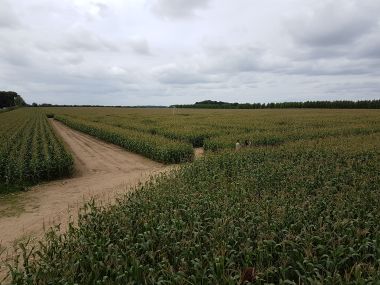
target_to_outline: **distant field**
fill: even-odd
[[[132,109],[110,108],[51,108],[46,111],[56,114],[60,118],[71,120],[75,119],[93,123],[115,127],[131,132],[138,132],[153,136],[158,140],[165,138],[180,142],[188,143],[195,147],[203,147],[207,150],[233,149],[237,140],[251,140],[254,146],[277,145],[299,140],[306,140],[330,137],[346,137],[354,135],[363,135],[380,132],[380,110],[337,110],[315,109],[302,110],[298,109],[252,110],[210,110],[188,109]]]
[[[380,278],[380,110],[200,110],[85,108],[52,108],[42,109],[68,125],[107,140],[122,144],[127,148],[159,160],[166,159],[189,161],[188,148],[204,146],[208,151],[203,159],[190,163],[141,187],[109,208],[89,205],[79,218],[79,228],[70,227],[67,233],[52,232],[47,236],[43,246],[33,250],[27,262],[12,268],[13,283],[18,284],[237,284],[248,279],[247,284],[377,284]],[[237,140],[252,140],[252,146],[235,152],[234,145]]]

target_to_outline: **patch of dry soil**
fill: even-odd
[[[194,151],[195,159],[197,159],[201,158],[205,155],[205,151],[203,147],[198,147],[200,148],[195,148]]]

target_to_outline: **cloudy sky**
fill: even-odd
[[[28,103],[131,105],[164,105],[193,102],[207,99],[240,102],[268,102],[351,99],[380,99],[380,0],[148,0],[0,0],[0,90],[13,90],[21,94]]]

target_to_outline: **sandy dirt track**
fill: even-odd
[[[139,155],[128,152],[114,145],[103,142],[85,134],[75,131],[56,121],[51,120],[52,125],[74,155],[76,172],[73,178],[46,183],[33,187],[30,191],[18,193],[6,198],[0,198],[0,249],[10,248],[13,243],[26,237],[38,237],[42,235],[43,228],[58,223],[66,224],[70,216],[75,217],[80,206],[86,201],[93,197],[101,201],[112,201],[117,194],[128,191],[128,187],[132,187],[145,180],[150,176],[174,168],[150,160]]]

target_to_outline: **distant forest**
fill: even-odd
[[[25,106],[26,104],[22,97],[15,92],[11,91],[0,91],[0,109],[5,108],[7,108],[19,106]]]
[[[351,101],[317,101],[295,102],[271,103],[231,103],[219,101],[206,100],[204,101],[194,103],[196,104],[180,105],[174,105],[170,107],[180,108],[221,109],[260,109],[283,108],[316,108],[339,109],[380,109],[380,100],[373,100]]]

